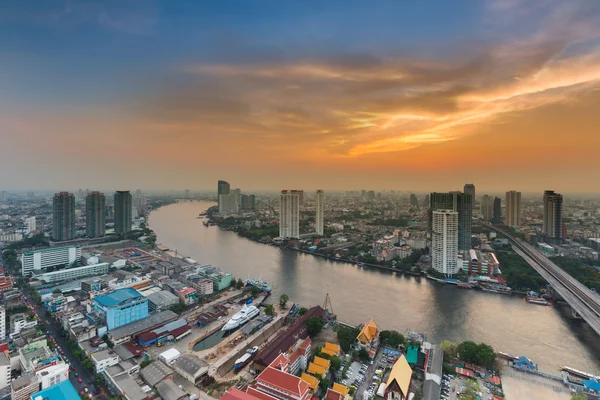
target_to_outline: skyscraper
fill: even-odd
[[[302,207],[304,204],[304,190],[296,190],[297,194],[298,192],[299,200],[299,205]]]
[[[0,202],[5,202],[7,200],[7,196],[6,191],[0,191]]]
[[[463,189],[464,194],[467,194],[472,196],[472,204],[475,204],[476,201],[474,200],[476,199],[475,194],[476,196],[475,189],[475,185],[473,184],[465,184],[464,187],[464,191]]]
[[[563,199],[562,195],[548,189],[544,194],[543,200],[544,204],[543,221],[543,231],[545,236],[552,239],[559,240],[563,239],[562,207]]]
[[[432,220],[432,213],[437,210],[452,210],[458,212],[458,242],[459,250],[467,251],[472,248],[471,234],[472,230],[472,196],[469,194],[465,194],[458,192],[440,193],[431,193],[430,198],[429,223],[430,231],[433,227]]]
[[[410,197],[410,205],[418,208],[419,206],[418,200],[415,194],[411,194]]]
[[[25,225],[26,233],[28,234],[37,230],[36,219],[35,215],[31,217],[25,219]]]
[[[316,231],[317,235],[323,236],[324,232],[324,194],[323,190],[316,190],[316,220],[315,218],[316,226]]]
[[[124,234],[131,231],[132,225],[132,197],[129,191],[117,191],[114,196],[114,211],[115,215],[114,220],[114,229],[116,234]]]
[[[61,241],[72,240],[75,235],[75,198],[72,193],[64,192],[59,192],[54,195],[53,200],[53,221],[52,238],[57,241]]]
[[[282,190],[280,200],[280,211],[279,232],[279,236],[285,238],[299,238],[299,194],[294,190],[289,191],[285,190]]]
[[[448,276],[450,276],[458,272],[458,246],[459,224],[459,213],[452,210],[437,210],[432,212],[432,266],[435,270]]]
[[[86,197],[86,235],[91,238],[104,236],[105,232],[105,197],[103,193],[96,191],[89,192]]]
[[[488,195],[483,195],[482,198],[480,208],[480,212],[482,216],[485,221],[491,221],[493,217],[493,198]]]
[[[521,213],[522,215],[521,206],[521,193],[516,191],[507,191],[505,197],[506,206],[506,210],[505,225],[513,227],[519,227],[521,224]]]
[[[497,197],[494,198],[493,209],[493,223],[497,223],[498,224],[502,222],[501,201],[501,199]]]
[[[220,196],[222,195],[226,195],[230,194],[230,185],[227,181],[219,180],[218,183],[218,189],[217,196],[219,207],[220,205]]]

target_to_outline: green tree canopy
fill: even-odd
[[[493,368],[496,359],[496,355],[492,347],[484,343],[479,344],[479,345],[471,341],[467,341],[458,345],[457,348],[458,356],[461,360],[484,366],[489,368]]]
[[[403,335],[397,331],[391,330],[385,330],[380,333],[380,337],[381,343],[391,347],[396,348],[405,343],[405,339]]]
[[[579,392],[577,393],[573,393],[571,396],[571,400],[586,400],[589,398],[584,394]]]
[[[307,319],[306,322],[307,331],[309,336],[312,337],[316,336],[321,331],[324,326],[324,322],[322,318],[319,316],[314,316]]]
[[[286,294],[282,294],[280,297],[279,303],[281,308],[284,309],[288,308],[287,307],[287,301],[289,300],[289,296]]]
[[[337,327],[337,335],[340,346],[344,352],[348,352],[355,341],[360,332],[357,328],[352,328],[341,325]]]
[[[458,345],[455,343],[451,341],[445,340],[443,340],[440,345],[440,346],[444,352],[445,355],[449,357],[455,357],[457,353],[457,349]]]
[[[271,316],[273,316],[275,312],[274,310],[274,306],[271,304],[267,304],[265,307],[265,314]]]
[[[369,354],[367,350],[363,348],[361,348],[358,353],[358,356],[361,361],[366,362],[370,360],[370,358]]]
[[[301,307],[298,312],[299,315],[301,316],[307,312],[308,310],[307,308],[303,307]]]

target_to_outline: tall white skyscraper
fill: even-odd
[[[236,213],[239,211],[238,203],[237,198],[237,194],[233,193],[223,194],[219,195],[219,199],[218,204],[219,212]]]
[[[513,227],[519,227],[521,224],[521,213],[522,215],[521,206],[521,192],[513,191],[508,191],[505,198],[506,206],[506,210],[505,225]]]
[[[323,190],[316,190],[316,220],[315,218],[316,225],[316,234],[322,236],[324,233],[324,194]]]
[[[299,211],[300,207],[299,203],[300,201],[298,192],[295,190],[288,191],[286,190],[282,190],[280,200],[280,211],[279,232],[279,236],[285,238],[299,238]]]
[[[37,217],[33,216],[25,219],[25,225],[26,233],[28,234],[32,232],[36,231],[36,218]]]
[[[458,251],[458,212],[450,210],[437,210],[432,212],[432,266],[435,270],[448,276],[450,276],[458,272],[458,265],[457,261]]]
[[[1,341],[5,340],[6,336],[6,311],[4,307],[0,306],[0,341]]]

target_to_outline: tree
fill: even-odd
[[[587,400],[588,397],[584,394],[579,392],[577,393],[573,393],[571,396],[571,400]]]
[[[252,286],[251,291],[252,296],[257,296],[260,292],[261,294],[261,290],[258,287],[254,286]]]
[[[307,312],[308,310],[307,308],[303,307],[301,307],[298,312],[299,316],[301,316]]]
[[[458,357],[462,360],[469,362],[476,362],[478,350],[477,344],[471,341],[465,341],[458,345],[457,349]]]
[[[265,314],[271,316],[273,316],[275,313],[274,306],[271,304],[267,304],[265,307]]]
[[[331,357],[330,360],[330,369],[333,371],[338,371],[341,367],[341,359],[338,357]]]
[[[153,362],[152,360],[145,360],[140,363],[140,368],[143,368],[147,366]]]
[[[324,323],[323,319],[319,316],[314,316],[307,319],[306,322],[307,331],[309,336],[312,337],[316,336],[322,329],[324,325]]]
[[[179,303],[172,305],[169,309],[177,314],[181,314],[186,308],[186,306],[180,303]]]
[[[403,335],[396,331],[392,330],[381,331],[380,335],[381,343],[382,343],[391,347],[396,348],[405,343],[405,339]]]
[[[287,307],[287,301],[289,300],[289,296],[286,294],[282,294],[280,297],[279,303],[281,308],[284,309],[288,308]]]
[[[329,387],[330,383],[330,380],[327,378],[322,378],[320,381],[319,386],[323,392],[326,392]]]
[[[361,361],[365,362],[370,361],[370,357],[368,352],[366,349],[362,348],[361,348],[358,353],[358,356]]]
[[[478,364],[485,366],[489,368],[493,368],[496,360],[496,355],[493,348],[485,343],[478,344],[477,363]]]
[[[240,279],[237,280],[235,285],[237,289],[242,289],[244,285],[244,282]]]
[[[453,342],[447,340],[443,340],[440,345],[440,346],[444,352],[445,355],[449,357],[455,357],[457,353],[457,344]]]
[[[356,338],[360,332],[358,329],[344,326],[337,326],[337,335],[340,346],[344,352],[348,352],[356,339]]]

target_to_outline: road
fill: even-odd
[[[75,372],[70,372],[70,381],[78,392],[87,386],[90,393],[96,393],[96,388],[93,382],[93,375],[86,369],[82,366],[80,360],[74,356],[66,343],[66,338],[60,335],[61,327],[42,307],[34,302],[27,291],[23,291],[23,296],[33,310],[37,313],[44,331],[50,333],[49,336],[53,338],[57,344],[64,353],[62,356],[75,370]],[[108,400],[108,397],[101,392],[93,398],[101,400]],[[83,383],[79,383],[75,374],[77,372]]]

